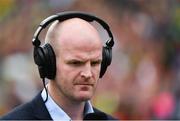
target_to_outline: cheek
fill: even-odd
[[[100,66],[96,67],[93,69],[93,74],[95,79],[97,80],[99,78],[100,72]]]
[[[68,65],[64,64],[63,64],[59,62],[58,64],[57,62],[57,70],[56,74],[57,80],[75,80],[73,79],[77,76],[75,75],[78,75],[78,70],[76,69],[70,68]]]
[[[61,64],[57,64],[57,65],[56,80],[58,84],[62,91],[65,91],[65,93],[69,92],[69,90],[72,90],[73,84],[74,75],[73,77],[73,71],[70,70],[65,66]]]

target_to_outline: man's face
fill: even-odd
[[[57,73],[56,76],[57,85],[59,92],[62,95],[67,98],[74,101],[82,101],[89,100],[93,95],[96,88],[97,82],[98,78],[99,80],[100,67],[102,59],[102,45],[96,42],[85,42],[75,43],[72,41],[67,41],[65,45],[67,46],[62,46],[59,50],[58,56],[56,58]]]

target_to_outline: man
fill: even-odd
[[[79,18],[72,18],[62,22],[56,21],[51,25],[47,33],[46,38],[46,43],[50,43],[53,48],[54,52],[56,56],[56,75],[55,79],[51,79],[46,86],[48,89],[48,96],[46,102],[46,93],[45,88],[35,99],[28,103],[18,107],[6,115],[1,118],[4,119],[15,119],[32,120],[36,119],[53,120],[73,120],[94,119],[113,120],[113,117],[102,112],[94,108],[89,101],[93,95],[95,91],[98,82],[102,57],[102,44],[101,39],[97,31],[91,24],[84,20]]]

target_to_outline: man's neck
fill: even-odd
[[[83,118],[84,107],[84,103],[82,104],[75,105],[69,104],[71,105],[67,104],[65,104],[67,105],[63,107],[63,110],[72,118],[70,119],[77,120],[82,120]]]
[[[72,101],[63,95],[57,95],[57,89],[56,91],[54,87],[51,87],[51,85],[48,85],[48,91],[53,100],[67,113],[70,118],[71,116],[71,119],[76,120],[81,120],[83,119],[83,115],[85,104],[85,102],[80,102]]]

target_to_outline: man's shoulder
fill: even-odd
[[[94,113],[96,114],[97,118],[104,120],[119,120],[115,118],[109,114],[106,113],[98,109],[93,107]]]
[[[13,120],[14,119],[19,120],[24,118],[22,117],[27,117],[27,118],[32,116],[29,115],[33,113],[31,113],[32,111],[30,103],[24,103],[26,104],[22,104],[16,107],[12,110],[0,118],[2,120]]]
[[[25,120],[42,119],[51,119],[51,118],[46,108],[42,98],[41,95],[41,93],[39,93],[34,99],[24,104],[18,106],[11,111],[0,118],[0,120]]]

